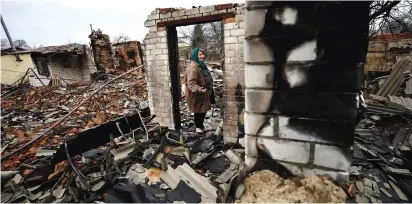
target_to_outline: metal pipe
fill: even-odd
[[[13,41],[9,32],[2,16],[3,15],[0,15],[1,23],[4,30],[11,46],[13,52],[16,52],[16,49]],[[16,60],[18,61],[22,61],[19,56],[18,54],[14,55],[16,56]]]

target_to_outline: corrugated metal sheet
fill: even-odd
[[[367,112],[374,114],[385,114],[398,115],[402,114],[407,111],[408,111],[404,106],[388,101],[384,103],[382,102],[370,100],[366,100],[367,108]]]
[[[389,100],[392,102],[399,104],[409,109],[410,110],[412,110],[412,99],[408,98],[399,97],[395,96],[389,96]]]
[[[406,83],[405,93],[408,94],[412,94],[412,79],[409,79]]]
[[[402,59],[395,65],[394,69],[387,79],[385,81],[376,94],[376,95],[383,96],[393,95],[396,94],[397,90],[398,90],[403,80],[402,80],[404,76],[403,73],[409,71],[411,71],[410,70],[412,66],[412,61],[408,59]]]

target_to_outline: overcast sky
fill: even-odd
[[[142,41],[148,30],[144,26],[144,22],[149,14],[156,8],[178,7],[189,8],[193,6],[202,6],[232,2],[244,2],[244,0],[232,0],[228,1],[220,0],[195,1],[185,0],[83,0],[1,0],[1,13],[6,23],[13,40],[20,39],[24,39],[30,46],[45,46],[66,44],[70,42],[73,43],[89,43],[88,35],[90,34],[90,28],[89,24],[92,24],[94,29],[100,28],[104,33],[108,34],[112,38],[122,33],[134,40]],[[1,38],[6,38],[3,28],[1,31]]]

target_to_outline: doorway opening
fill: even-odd
[[[195,125],[194,114],[188,112],[185,90],[186,85],[184,79],[185,72],[191,61],[191,57],[192,53],[195,48],[202,48],[205,52],[206,57],[204,61],[212,76],[213,80],[213,87],[215,98],[215,102],[207,113],[203,124],[205,131],[212,131],[217,129],[219,125],[223,120],[224,112],[223,94],[224,88],[224,79],[223,75],[224,63],[224,55],[223,20],[189,25],[177,26],[172,28],[168,27],[169,61],[170,66],[176,64],[175,69],[170,68],[173,93],[173,108],[175,127],[188,132],[195,132]]]

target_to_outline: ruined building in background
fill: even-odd
[[[99,28],[97,31],[93,30],[89,37],[91,41],[91,45],[94,56],[94,60],[96,65],[97,70],[100,72],[104,72],[108,73],[109,71],[110,70],[114,68],[114,65],[112,55],[112,51],[111,47],[110,38],[107,34],[103,34],[101,30]]]
[[[98,71],[108,73],[112,71],[126,71],[139,66],[143,64],[142,53],[141,45],[139,41],[130,41],[111,44],[110,39],[108,35],[102,33],[102,32],[99,28],[97,31],[93,30],[89,37],[91,40],[91,46],[93,51],[95,63]],[[144,74],[143,73],[143,68],[139,69],[140,75]]]
[[[141,46],[140,42],[136,41],[127,41],[129,42],[124,42],[113,44],[112,47],[114,54],[114,61],[115,69],[125,71],[131,69],[129,68],[137,67],[143,64],[141,48]],[[143,73],[143,69],[139,70],[141,74]]]
[[[70,44],[55,46],[40,47],[31,51],[31,57],[36,68],[35,70],[43,82],[43,84],[33,76],[29,76],[30,84],[34,86],[40,86],[44,84],[48,84],[51,79],[59,79],[59,83],[63,85],[81,81],[90,81],[90,75],[97,71],[94,65],[90,49],[87,45],[73,43]]]

